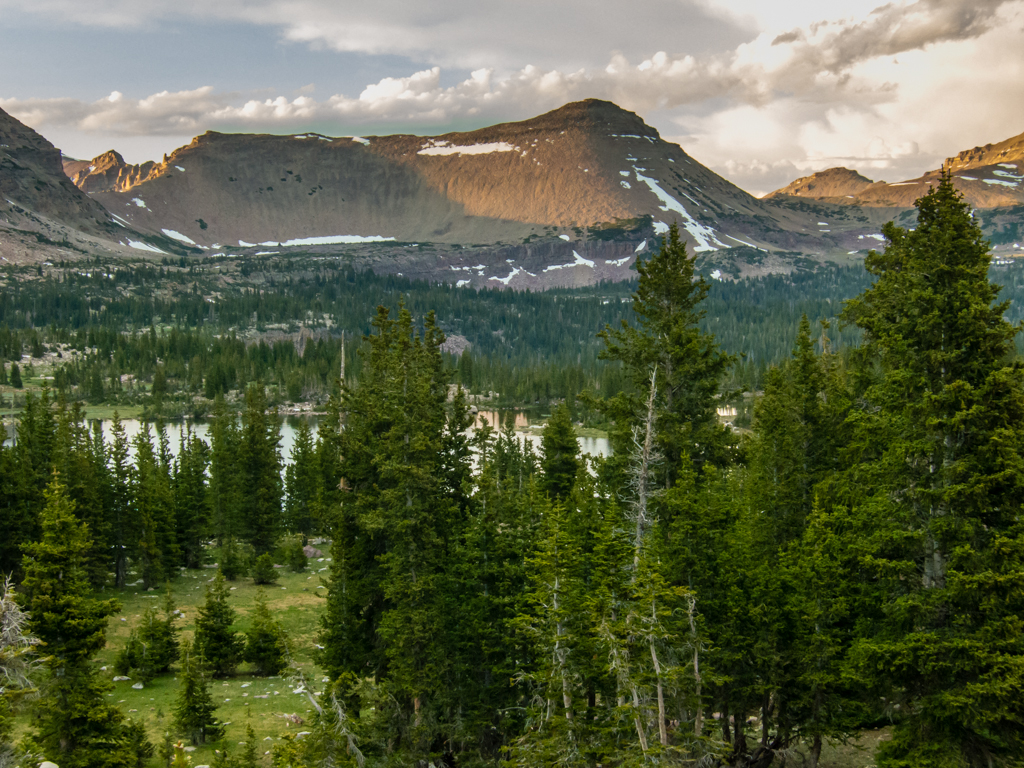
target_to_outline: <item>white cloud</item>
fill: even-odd
[[[0,106],[81,157],[90,154],[77,147],[138,145],[146,137],[165,137],[164,144],[208,130],[281,132],[370,133],[382,126],[420,133],[529,117],[578,98],[606,98],[636,112],[699,159],[743,187],[762,194],[803,174],[835,165],[848,165],[871,177],[892,180],[916,175],[958,150],[1021,132],[1019,104],[1024,102],[1024,0],[920,0],[874,7],[872,0],[844,0],[829,7],[843,19],[794,25],[818,12],[818,4],[800,0],[774,16],[777,5],[741,0],[683,8],[708,35],[735,42],[721,50],[642,54],[636,28],[657,43],[662,32],[680,25],[639,23],[654,13],[670,20],[684,7],[676,0],[654,0],[630,10],[628,29],[613,20],[623,11],[616,3],[602,9],[570,0],[549,6],[546,16],[532,0],[515,7],[450,0],[442,7],[387,0],[355,8],[309,0],[241,2],[95,0],[87,10],[67,0],[38,0],[32,8],[77,17],[88,24],[147,24],[168,16],[234,18],[280,26],[287,37],[346,50],[418,53],[440,63],[403,77],[384,77],[357,93],[315,98],[309,86],[291,96],[216,91],[209,86],[133,99],[118,92],[89,104],[72,98],[0,100]],[[443,76],[442,63],[463,67],[478,61],[489,63],[454,85]],[[566,52],[557,66],[528,65],[508,70],[511,60],[542,62],[553,58],[539,51],[546,46]],[[28,8],[28,0],[0,0],[0,7]],[[736,44],[737,30],[763,29]],[[613,51],[618,33],[625,43]]]

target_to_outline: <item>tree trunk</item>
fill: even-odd
[[[811,748],[808,764],[808,768],[817,768],[821,752],[822,744],[822,738],[820,734],[816,734],[814,737]]]

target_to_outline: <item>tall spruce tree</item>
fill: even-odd
[[[285,480],[286,500],[284,509],[286,526],[289,531],[308,535],[313,532],[315,525],[317,499],[322,495],[319,487],[320,475],[311,427],[308,420],[302,419],[296,431],[291,456],[291,462],[285,470]]]
[[[541,442],[542,455],[541,466],[543,473],[542,488],[555,499],[564,502],[573,488],[581,463],[579,447],[568,407],[564,404],[560,404],[554,410],[543,431]]]
[[[35,718],[34,739],[45,756],[59,765],[71,768],[127,768],[136,764],[138,758],[132,751],[122,713],[105,698],[111,686],[97,675],[90,658],[105,645],[107,618],[121,608],[116,601],[91,599],[86,569],[92,545],[87,528],[74,516],[74,504],[55,474],[45,493],[46,503],[40,514],[42,531],[41,540],[26,547],[21,603],[30,616],[30,630],[45,644],[47,657],[43,665],[47,673],[46,692],[40,701]]]
[[[219,570],[212,584],[208,585],[204,605],[199,608],[195,624],[194,651],[204,662],[216,677],[232,674],[239,664],[244,647],[244,639],[233,630],[236,614],[227,602],[229,591],[222,573]]]
[[[242,533],[240,506],[241,479],[238,472],[238,453],[240,438],[235,415],[229,411],[222,395],[217,395],[214,405],[213,418],[210,431],[211,436],[208,499],[213,530],[221,547],[239,538]]]
[[[280,425],[276,410],[268,412],[263,383],[258,380],[246,389],[246,406],[243,412],[236,466],[241,487],[240,498],[246,512],[244,532],[245,540],[252,545],[258,555],[271,552],[282,529],[282,508],[283,486],[281,474],[282,464],[279,451]]]
[[[132,493],[133,511],[139,522],[139,535],[137,548],[142,579],[146,588],[155,587],[163,583],[170,577],[180,558],[170,482],[164,463],[159,460],[153,446],[148,424],[144,424],[134,440],[135,461],[131,487]]]
[[[210,512],[208,504],[208,489],[206,472],[209,465],[209,446],[195,434],[190,427],[181,435],[179,451],[175,464],[173,483],[173,499],[177,538],[181,551],[182,565],[193,569],[202,567],[205,552],[205,544],[210,532]]]
[[[633,389],[595,403],[614,422],[609,434],[616,455],[608,466],[623,481],[630,449],[632,426],[643,421],[651,371],[657,369],[657,422],[656,447],[666,457],[661,469],[660,485],[667,488],[674,484],[685,453],[699,473],[707,463],[722,467],[732,461],[729,432],[719,424],[716,411],[721,383],[733,360],[718,348],[713,335],[699,328],[706,311],[700,306],[708,294],[708,285],[695,269],[694,259],[688,255],[676,225],[672,224],[660,251],[645,262],[637,261],[639,280],[632,304],[638,323],[634,326],[623,320],[620,328],[606,327],[599,335],[607,344],[600,357],[622,363]]]
[[[191,744],[198,745],[217,740],[223,735],[224,729],[214,714],[216,709],[209,691],[205,660],[189,642],[185,641],[182,647],[182,668],[180,676],[179,690],[174,712],[174,726],[177,732],[189,739]]]
[[[997,302],[999,287],[989,282],[989,252],[970,207],[945,173],[939,184],[917,202],[918,222],[912,232],[887,224],[885,251],[870,254],[865,264],[877,282],[847,306],[846,316],[864,330],[866,344],[880,367],[880,375],[866,390],[855,437],[862,466],[851,484],[866,490],[852,501],[864,537],[874,545],[867,560],[879,579],[881,612],[860,618],[865,631],[852,656],[864,681],[889,704],[896,723],[893,739],[880,747],[878,766],[989,766],[1002,761],[1018,761],[1024,749],[1024,640],[1019,628],[1024,605],[1018,577],[1024,567],[1024,539],[1022,533],[1024,398],[1020,367],[1006,363],[1017,329],[1003,318],[1009,302]]]

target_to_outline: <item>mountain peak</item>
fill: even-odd
[[[834,167],[795,180],[785,187],[769,193],[765,198],[783,195],[820,199],[829,198],[842,198],[855,196],[875,182],[850,169],[843,167]]]

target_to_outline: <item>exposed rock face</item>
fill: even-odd
[[[768,195],[766,199],[787,196],[826,200],[833,203],[893,208],[908,208],[938,182],[942,172],[951,172],[955,185],[974,208],[988,208],[1024,205],[1024,133],[1005,141],[967,150],[945,160],[941,168],[929,172],[918,178],[895,183],[878,182],[873,184],[855,172],[844,168],[831,169],[795,181],[789,185]]]
[[[821,199],[853,197],[875,183],[857,172],[843,167],[838,167],[819,172],[796,180],[785,187],[775,191],[765,197],[768,198],[779,195],[788,195]]]
[[[0,211],[9,212],[17,210],[29,212],[62,222],[81,230],[94,233],[108,230],[109,217],[101,205],[77,188],[63,172],[61,154],[49,141],[0,109]]]
[[[820,239],[809,213],[762,203],[693,160],[679,146],[664,141],[641,118],[606,101],[576,102],[533,119],[438,137],[399,136],[333,138],[312,134],[292,136],[204,134],[155,165],[126,166],[115,153],[67,167],[78,185],[141,231],[173,233],[204,247],[249,245],[270,249],[385,238],[417,243],[508,246],[545,242],[624,239],[636,246],[644,237],[664,231],[675,220],[694,249],[708,252],[740,246],[824,253],[845,247]]]
[[[65,159],[63,165],[65,172],[78,187],[88,193],[115,191],[124,192],[148,179],[157,167],[156,163],[150,161],[141,165],[128,165],[121,155],[113,149],[89,161]]]

